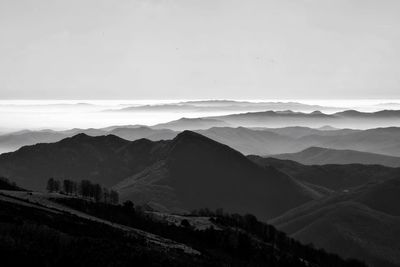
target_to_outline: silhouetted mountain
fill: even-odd
[[[190,210],[202,207],[208,207],[212,209],[221,207],[229,211],[241,213],[249,212],[255,214],[264,220],[282,212],[318,196],[314,191],[300,185],[287,176],[272,168],[266,169],[260,168],[238,152],[226,146],[193,132],[184,131],[169,143],[167,156],[153,165],[125,180],[115,186],[123,199],[130,199],[140,203],[154,202],[163,205],[168,210]]]
[[[379,165],[369,165],[353,164],[339,165],[335,164],[325,165],[303,165],[297,162],[272,158],[265,158],[257,156],[248,156],[249,159],[262,166],[269,167],[271,166],[306,184],[312,184],[336,191],[341,191],[360,186],[371,182],[384,181],[400,176],[400,168],[392,168]]]
[[[199,130],[195,131],[217,141],[228,145],[246,154],[271,155],[285,153],[292,153],[306,149],[313,146],[337,149],[347,149],[365,152],[376,153],[394,156],[400,156],[400,128],[394,127],[363,130],[344,129],[334,130],[321,130],[304,127],[264,128],[256,128],[252,129],[241,127],[236,128],[228,127],[213,127],[206,130]],[[107,128],[99,129],[74,129],[60,132],[52,131],[45,131],[33,132],[27,131],[0,137],[0,151],[6,151],[15,150],[24,145],[31,145],[35,143],[45,143],[57,141],[69,136],[79,133],[85,133],[93,136],[106,135],[111,133],[123,138],[131,141],[142,138],[153,140],[153,141],[171,139],[175,137],[179,132],[166,129],[154,129],[150,127],[137,126],[118,127],[114,126],[107,130]],[[4,137],[4,142],[1,141]]]
[[[12,179],[22,186],[31,189],[39,190],[44,188],[47,179],[51,177],[68,178],[75,180],[86,178],[109,187],[130,174],[146,160],[147,147],[152,146],[151,141],[142,139],[134,142],[130,142],[112,135],[107,136],[91,137],[84,134],[79,134],[73,137],[64,139],[56,143],[44,144],[23,147],[15,152],[7,153],[0,155],[0,173],[4,176]]]
[[[392,167],[400,167],[400,157],[394,157],[385,155],[363,152],[356,151],[352,150],[340,150],[316,147],[311,147],[297,153],[291,153],[283,154],[271,155],[271,157],[281,159],[285,159],[295,161],[303,164],[310,165],[337,164],[351,164],[355,163],[362,164],[377,164]]]
[[[365,261],[372,266],[400,266],[400,212],[398,204],[400,200],[400,183],[399,178],[369,184],[346,193],[335,195],[325,199],[317,200],[294,209],[271,221],[279,229],[304,242],[312,242],[319,248],[323,248],[336,253],[344,257],[356,257]]]
[[[21,148],[17,151],[0,155],[0,174],[13,180],[25,188],[34,189],[43,189],[48,177],[65,178],[75,180],[88,179],[106,186],[118,184],[114,187],[120,192],[122,199],[131,199],[138,203],[156,204],[169,210],[189,210],[205,207],[214,209],[223,208],[229,211],[241,213],[250,212],[265,220],[315,198],[321,195],[273,168],[262,168],[253,163],[240,153],[228,147],[194,132],[184,131],[172,140],[154,142],[144,139],[131,142],[112,135],[96,137],[80,134],[53,144],[40,144]]]
[[[83,133],[92,136],[99,136],[112,134],[131,141],[143,138],[156,141],[174,138],[178,133],[167,129],[153,129],[146,126],[123,126],[119,127],[115,126],[98,129],[88,128],[90,129],[81,129],[77,128],[63,131],[54,131],[50,130],[36,131],[27,131],[11,133],[9,134],[0,136],[0,153],[14,151],[26,145],[33,145],[39,143],[49,143],[56,142],[68,137],[71,137],[77,134]]]

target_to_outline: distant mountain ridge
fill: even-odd
[[[249,155],[248,158],[261,166],[268,167],[273,167],[302,182],[302,183],[314,185],[327,189],[328,194],[331,194],[335,192],[341,192],[370,183],[374,183],[388,180],[393,178],[400,177],[400,168],[393,168],[380,165],[347,164],[308,165],[304,165],[294,161],[279,159],[268,157],[262,157],[253,155]]]
[[[195,130],[199,133],[219,142],[223,143],[245,154],[271,155],[287,153],[294,153],[312,147],[321,147],[340,150],[342,149],[359,151],[392,156],[400,156],[400,128],[396,127],[380,128],[361,130],[348,129],[326,130],[315,129],[306,127],[291,127],[277,128],[214,127],[204,130]],[[172,139],[181,131],[176,131],[168,129],[156,129],[145,126],[126,126],[120,127],[116,126],[99,129],[75,129],[64,131],[53,131],[49,130],[39,131],[26,131],[0,136],[0,152],[5,152],[14,150],[26,145],[31,145],[37,143],[43,143],[56,142],[79,133],[83,133],[94,136],[113,134],[125,139],[132,141],[142,138],[146,138],[155,141]],[[189,119],[190,123],[197,121]]]
[[[221,120],[208,118],[181,118],[181,119],[165,123],[163,123],[152,126],[152,128],[157,129],[169,129],[177,131],[207,129],[213,127],[228,127],[230,123],[227,123]]]
[[[270,156],[274,158],[292,160],[303,164],[310,165],[337,164],[377,164],[392,167],[400,167],[400,157],[396,157],[379,154],[363,152],[351,150],[342,150],[332,149],[317,147],[311,147],[296,153],[280,154]]]
[[[254,127],[279,127],[298,126],[318,128],[327,125],[337,128],[347,128],[357,126],[357,128],[387,127],[392,126],[400,126],[400,110],[383,110],[369,113],[352,110],[347,110],[331,114],[327,114],[319,111],[314,111],[310,113],[287,111],[270,111],[253,112],[241,113],[222,116],[218,116],[206,117],[209,118],[221,120],[233,126]]]
[[[313,105],[295,102],[280,102],[260,101],[256,102],[250,101],[220,100],[194,100],[192,101],[185,101],[174,103],[161,104],[132,106],[113,110],[111,111],[118,112],[153,111],[174,112],[222,112],[234,112],[274,110],[288,110],[309,111],[313,111],[318,109],[326,111],[333,111],[344,110],[341,108],[331,107],[327,107],[319,105]]]

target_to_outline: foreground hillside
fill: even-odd
[[[130,142],[112,135],[106,136],[92,137],[82,134],[51,144],[41,144],[25,147],[15,152],[0,155],[0,174],[13,180],[25,188],[43,190],[48,178],[79,180],[85,178],[109,187],[113,186],[118,191],[123,200],[132,200],[140,204],[148,204],[166,211],[187,211],[205,207],[213,209],[224,208],[231,212],[252,213],[264,220],[277,216],[288,210],[313,199],[320,197],[319,193],[295,180],[274,168],[263,168],[254,163],[237,151],[194,132],[184,131],[172,140],[154,142],[144,139]]]
[[[160,216],[131,205],[117,206],[92,202],[81,199],[52,194],[44,194],[32,192],[0,191],[0,254],[3,266],[133,266],[303,266],[366,266],[355,260],[345,261],[335,255],[313,249],[285,236],[282,232],[276,231],[274,227],[261,223],[253,216],[244,216],[212,213],[206,210],[201,212],[203,216],[193,215],[188,217],[174,216],[175,222],[169,219],[172,215],[165,214]],[[197,228],[196,221],[202,221],[206,227]]]

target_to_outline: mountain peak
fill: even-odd
[[[338,130],[338,128],[333,127],[329,125],[327,125],[317,128],[318,130],[327,131],[331,131]]]
[[[188,130],[185,130],[180,133],[179,133],[175,139],[190,138],[200,138],[205,136],[202,136],[202,135],[192,131]]]
[[[322,111],[316,110],[312,112],[309,114],[316,115],[322,115],[325,113],[320,112]]]
[[[73,140],[86,140],[92,138],[92,136],[90,136],[84,133],[81,133],[77,134],[69,138],[66,139]]]
[[[344,111],[335,113],[338,115],[346,115],[351,116],[360,115],[364,113],[362,112],[360,112],[356,110],[346,110]]]
[[[174,143],[187,144],[198,144],[199,142],[204,143],[217,143],[217,142],[205,136],[195,132],[188,130],[184,130],[176,136],[173,140]]]
[[[311,147],[305,149],[300,152],[316,152],[329,150],[330,149],[315,146],[311,146]]]

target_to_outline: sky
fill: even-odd
[[[400,0],[155,0],[0,0],[0,99],[251,99],[314,99],[378,98],[383,99],[400,98]]]

